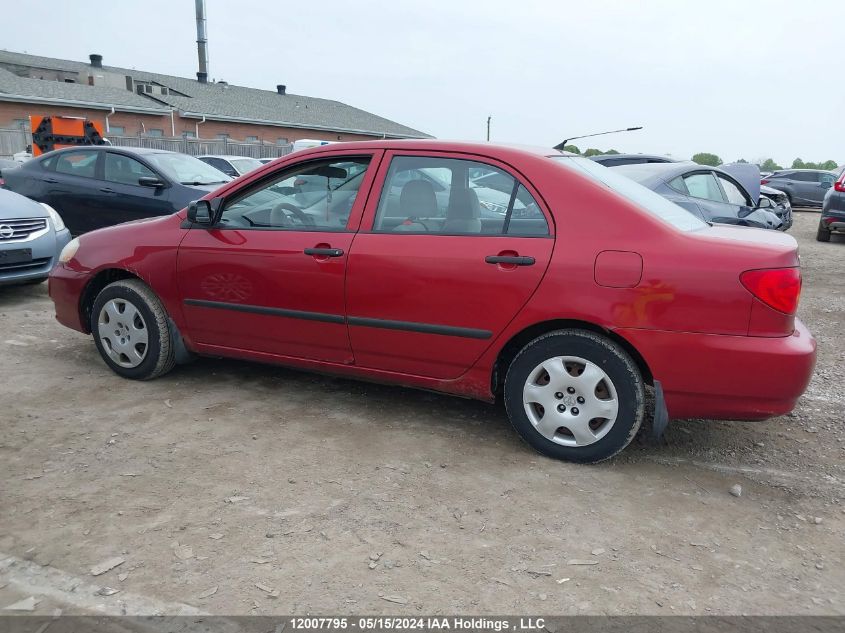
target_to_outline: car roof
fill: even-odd
[[[214,155],[205,154],[196,156],[198,158],[216,158],[225,160],[236,159],[243,159],[260,160],[253,157],[248,156],[236,155]]]
[[[106,145],[81,145],[77,146],[63,148],[49,152],[43,154],[36,158],[41,159],[46,156],[82,150],[87,151],[114,151],[129,154],[141,155],[162,154],[174,154],[178,153],[167,150],[159,149],[130,147]]]
[[[652,177],[669,180],[692,169],[697,168],[709,170],[714,168],[707,166],[699,165],[690,161],[683,162],[655,163],[645,163],[613,166],[608,169],[617,170],[627,176],[639,181],[648,179]]]
[[[635,153],[631,153],[621,154],[601,154],[588,157],[593,160],[610,159],[642,159],[656,161],[662,163],[673,163],[680,162],[675,159],[666,156],[658,155]]]
[[[296,151],[298,156],[326,153],[342,150],[365,150],[370,151],[374,149],[405,151],[439,151],[488,155],[504,157],[509,154],[544,156],[569,156],[578,157],[578,155],[547,147],[509,143],[492,143],[476,141],[444,140],[436,139],[380,139],[382,140],[338,142],[326,145]]]

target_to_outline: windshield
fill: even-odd
[[[231,181],[230,177],[213,167],[194,157],[183,154],[173,153],[151,153],[143,156],[159,170],[171,179],[186,185],[194,185],[217,184]]]
[[[669,201],[658,194],[617,172],[619,168],[609,169],[587,158],[564,156],[552,156],[551,158],[586,175],[624,197],[652,215],[679,230],[688,231],[699,229],[706,226],[704,222],[681,207]]]
[[[249,158],[240,158],[236,159],[229,159],[230,162],[241,175],[249,172],[262,166],[262,162],[257,159]]]

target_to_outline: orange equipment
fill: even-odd
[[[33,144],[32,149],[33,157],[60,148],[84,145],[102,145],[106,144],[101,123],[78,117],[52,116],[30,116]]]

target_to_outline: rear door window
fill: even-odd
[[[377,232],[387,232],[450,235],[514,235],[532,237],[548,236],[550,232],[546,217],[528,190],[511,175],[498,167],[464,159],[405,156],[398,156],[392,159],[381,195],[373,229]]]
[[[94,151],[75,151],[62,154],[56,159],[55,172],[77,176],[91,178],[96,177],[96,169],[97,159],[100,152]]]

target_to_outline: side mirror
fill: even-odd
[[[138,185],[142,186],[154,188],[160,188],[165,186],[164,182],[158,178],[154,177],[140,177],[138,180]]]
[[[187,218],[190,222],[206,226],[211,226],[213,219],[211,205],[206,199],[190,202],[187,208]]]
[[[766,209],[774,208],[773,202],[768,198],[761,196],[758,202],[757,208]]]

